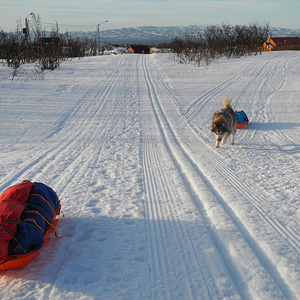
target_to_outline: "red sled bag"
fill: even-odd
[[[32,261],[39,250],[49,241],[48,233],[55,231],[55,226],[57,222],[56,217],[60,212],[60,202],[55,192],[49,187],[42,183],[33,183],[26,180],[5,190],[0,196],[0,270],[4,270],[23,267]]]

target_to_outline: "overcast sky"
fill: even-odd
[[[300,0],[185,0],[187,1],[172,0],[70,0],[0,0],[0,29],[7,31],[15,31],[17,27],[17,20],[23,25],[27,16],[29,21],[32,21],[32,16],[28,16],[32,12],[41,19],[46,29],[50,29],[52,25],[46,25],[57,22],[61,29],[70,31],[75,30],[95,30],[98,24],[108,20],[100,26],[100,30],[113,29],[127,27],[150,26],[171,26],[194,25],[215,25],[219,24],[244,25],[254,22],[261,24],[267,23],[271,26],[278,27],[284,27],[294,29],[300,29]]]

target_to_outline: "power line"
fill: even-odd
[[[90,25],[76,24],[78,25],[72,24],[64,24],[58,23],[42,22],[37,22],[40,24],[55,26],[58,25],[58,26],[71,27],[97,27],[97,25],[92,25],[88,24]],[[29,23],[33,23],[35,22],[31,21],[28,20]]]

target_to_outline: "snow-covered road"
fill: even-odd
[[[0,298],[4,300],[17,299],[151,299],[155,300],[208,299],[300,299],[300,236],[298,232],[300,221],[300,123],[298,118],[300,91],[300,52],[274,52],[235,60],[221,60],[208,66],[179,65],[166,54],[146,55],[124,55],[87,58],[63,63],[60,69],[46,74],[44,80],[32,80],[30,71],[20,74],[17,80],[11,81],[6,75],[8,70],[1,68],[0,98],[1,104],[0,158],[1,166],[0,191],[25,179],[42,182],[52,187],[60,198],[65,217],[60,216],[58,231],[62,237],[58,239],[54,237],[29,266],[23,269],[0,272]],[[221,108],[221,99],[230,96],[235,110],[245,110],[251,123],[237,133],[235,146],[221,145],[221,149],[214,149],[214,137],[210,131],[212,114]]]

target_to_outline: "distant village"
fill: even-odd
[[[263,51],[277,51],[282,50],[280,51],[289,50],[300,50],[300,37],[270,37],[264,42],[263,47]],[[151,47],[144,45],[126,45],[124,46],[110,46],[110,50],[107,49],[103,51],[104,56],[105,55],[130,54],[145,54],[158,53],[162,52],[162,48]]]
[[[106,55],[128,54],[147,54],[158,53],[162,52],[162,50],[158,48],[154,47],[150,47],[146,45],[131,45],[125,46],[127,45],[121,46],[115,46],[111,45],[109,50],[107,49],[103,51],[103,54]]]

